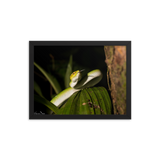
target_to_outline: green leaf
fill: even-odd
[[[112,104],[109,95],[107,91],[104,87],[94,87],[90,88],[86,88],[72,95],[68,100],[60,109],[58,113],[58,114],[77,115],[88,115],[92,114],[97,115],[106,115],[111,114],[112,108]]]
[[[87,114],[93,114],[91,115],[95,114],[95,109],[93,107],[92,102],[92,98],[90,96],[87,91],[87,88],[81,91],[83,93],[84,97],[84,101],[81,105],[82,107],[82,105],[89,108],[89,113]]]
[[[42,98],[43,96],[43,95],[40,88],[38,84],[34,81],[34,89]]]
[[[58,113],[58,111],[59,109],[53,104],[49,101],[44,98],[41,97],[41,96],[34,94],[34,99],[35,101],[44,105],[54,112],[54,113]]]
[[[92,89],[93,88],[87,88],[87,90],[86,90],[90,96],[92,100],[92,107],[94,108],[95,112],[97,115],[100,114],[101,114],[100,105],[94,92]]]
[[[85,95],[83,91],[80,92],[80,98],[79,96],[80,101],[79,114],[84,115],[85,115],[88,114],[86,115],[91,114],[89,105],[87,104],[87,100]]]
[[[68,100],[59,110],[58,114],[72,114],[74,109],[75,109],[75,103],[73,102],[76,96],[77,97],[79,94],[79,92],[75,92]]]
[[[111,114],[112,109],[112,105],[110,97],[107,91],[104,87],[99,87],[99,90],[104,100],[106,107],[107,114]]]
[[[94,92],[97,98],[97,100],[99,104],[101,111],[102,114],[107,114],[105,101],[102,96],[101,92],[100,91],[100,86],[99,88],[97,87],[93,87],[92,89]],[[106,98],[106,97],[105,96],[105,98]]]
[[[72,73],[72,55],[70,55],[69,63],[68,64],[65,76],[65,87],[67,88],[71,86],[69,86],[70,80],[70,76]]]
[[[57,114],[59,115],[63,115],[63,113],[66,103],[59,109],[59,110]]]
[[[56,78],[52,75],[48,73],[36,63],[34,61],[34,64],[42,73],[47,79],[48,80],[55,91],[56,93],[57,94],[61,92],[61,88]]]

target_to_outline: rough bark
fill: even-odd
[[[110,89],[113,106],[113,110],[114,114],[119,114],[121,115],[126,114],[126,46],[104,46],[104,50],[106,58],[105,63],[106,61],[107,67],[107,80],[109,88]]]

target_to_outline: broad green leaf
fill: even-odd
[[[73,94],[68,100],[62,108],[63,110],[63,114],[74,115],[75,115],[76,105],[77,107],[78,102],[77,101],[79,98],[79,93],[81,92],[77,92]]]
[[[43,95],[40,88],[38,84],[34,81],[34,89],[42,98],[43,96]]]
[[[67,100],[59,109],[58,113],[56,114],[61,115],[65,114],[64,111],[65,107],[67,103]]]
[[[78,114],[80,113],[76,110],[80,108],[78,107],[80,104],[79,100],[80,92],[75,92],[77,93],[74,99],[72,104],[70,105],[72,105],[70,113],[72,115]],[[77,112],[78,112],[78,113],[77,114]]]
[[[61,92],[61,88],[56,78],[52,75],[48,73],[41,67],[36,63],[34,61],[34,65],[40,70],[50,83],[54,90],[55,90],[56,94],[60,93]]]
[[[110,97],[107,91],[104,87],[99,87],[100,90],[99,90],[104,100],[106,106],[107,114],[111,114],[112,110],[112,106]]]
[[[66,103],[59,109],[59,110],[57,114],[59,115],[63,115],[63,113]]]
[[[86,98],[83,91],[81,91],[80,98],[79,97],[80,101],[80,105],[79,110],[80,108],[80,113],[81,115],[85,115],[88,114],[86,115],[90,114],[89,115],[91,114],[90,109],[89,105],[88,107],[87,104]]]
[[[90,96],[87,91],[87,88],[81,91],[83,93],[85,101],[84,99],[84,102],[80,105],[83,105],[89,108],[89,114],[93,114],[91,115],[95,114],[95,109],[93,107],[92,100]]]
[[[111,114],[112,108],[111,100],[107,91],[104,87],[93,87],[91,88],[86,88],[72,95],[67,101],[60,109],[58,113],[58,114],[69,115],[91,115],[89,114],[99,115],[104,114],[102,115]]]
[[[58,113],[58,109],[59,110],[56,106],[46,99],[41,97],[41,96],[34,94],[34,100],[37,102],[42,104],[46,106],[55,113]]]
[[[100,105],[101,113],[103,114],[107,114],[106,108],[105,101],[102,96],[99,88],[101,87],[93,87],[92,89],[94,92],[97,98],[97,100]]]
[[[71,106],[74,105],[74,101],[73,103],[75,97],[77,96],[78,92],[77,92],[73,94],[68,100],[59,110],[58,114],[71,114],[71,108],[75,106]]]
[[[95,113],[99,115],[100,113],[101,115],[100,105],[94,92],[92,89],[93,88],[87,88],[87,91],[90,96],[92,100],[92,104],[94,109],[95,109]]]
[[[69,86],[70,80],[70,76],[72,73],[72,55],[70,55],[69,63],[68,64],[65,76],[65,87],[67,88],[71,86]]]

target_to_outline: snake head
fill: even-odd
[[[79,70],[75,71],[70,75],[70,80],[74,82],[78,80],[79,80],[80,74]]]
[[[70,80],[74,82],[78,80],[78,82],[81,78],[81,74],[79,74],[85,70],[85,69],[81,70],[80,71],[78,70],[73,72],[70,76]]]

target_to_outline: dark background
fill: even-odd
[[[39,65],[46,71],[50,73],[55,76],[57,80],[60,84],[62,90],[65,90],[64,79],[70,55],[74,56],[73,57],[72,70],[74,71],[84,69],[86,73],[92,70],[96,69],[100,69],[103,74],[103,77],[101,81],[96,85],[94,86],[102,86],[106,88],[108,91],[107,81],[106,77],[107,67],[105,62],[105,58],[104,47],[102,46],[95,47],[91,46],[72,46],[35,46],[34,49],[34,62],[35,62]],[[55,93],[50,84],[48,81],[38,69],[34,66],[34,80],[40,86],[42,93],[46,99],[50,101],[55,94]],[[46,107],[36,102],[34,102],[34,112],[35,112],[39,113],[40,111],[44,113],[48,113],[49,109]]]

